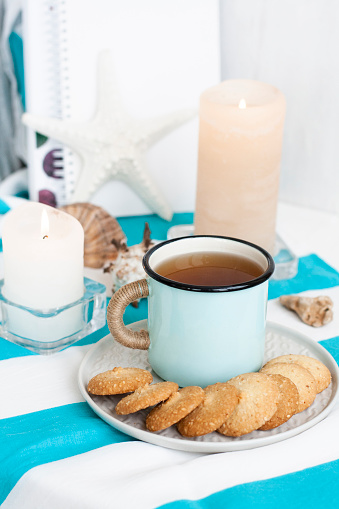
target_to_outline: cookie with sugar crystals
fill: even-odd
[[[109,395],[122,394],[135,391],[139,387],[152,382],[153,378],[150,372],[146,370],[138,368],[129,368],[115,367],[115,368],[99,374],[93,377],[89,382],[87,388],[89,393],[96,395]]]
[[[271,374],[273,375],[269,375],[278,385],[281,394],[278,402],[278,406],[277,410],[270,420],[266,422],[263,426],[258,429],[263,430],[269,430],[277,427],[281,425],[291,418],[297,411],[298,407],[299,399],[299,394],[296,385],[288,378],[284,376],[276,374],[277,375]]]
[[[181,389],[170,396],[168,400],[151,410],[146,419],[146,426],[148,430],[153,432],[165,429],[178,422],[195,409],[203,400],[205,396],[204,390],[200,387],[196,386],[189,386]]]
[[[136,389],[135,392],[121,399],[119,403],[116,405],[115,410],[118,415],[125,415],[130,414],[157,404],[169,398],[171,394],[178,391],[178,384],[171,382],[160,382],[152,385],[148,384]]]
[[[271,360],[264,365],[269,366],[278,362],[289,363],[294,363],[299,365],[310,371],[316,381],[317,387],[317,393],[321,392],[328,387],[331,382],[331,374],[329,370],[322,362],[315,358],[303,355],[290,354],[277,357]]]
[[[288,378],[295,384],[299,393],[299,400],[297,412],[298,413],[309,407],[313,402],[317,394],[317,389],[316,382],[312,374],[306,369],[298,364],[277,362],[270,365],[265,365],[261,370],[262,373],[269,374],[279,374]]]
[[[239,401],[239,394],[237,389],[233,386],[227,383],[218,383],[208,386],[204,389],[205,397],[202,403],[177,424],[177,428],[181,435],[188,437],[202,436],[218,429],[232,413]]]
[[[236,437],[244,435],[256,430],[265,424],[274,414],[277,410],[280,396],[280,391],[276,382],[270,377],[263,373],[246,373],[230,379],[228,383],[234,386],[240,393],[239,402],[230,416],[221,426],[217,431],[227,436]]]

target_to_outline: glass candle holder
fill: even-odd
[[[104,326],[106,322],[106,287],[102,284],[84,277],[85,292],[82,298],[66,306],[47,310],[34,309],[19,305],[8,300],[3,294],[4,280],[0,280],[0,327],[1,335],[4,339],[24,347],[36,353],[47,355],[63,349]]]

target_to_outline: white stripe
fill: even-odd
[[[303,334],[317,341],[331,338],[339,335],[339,314],[338,310],[334,309],[334,314],[333,321],[324,326],[316,328],[305,324],[301,321],[295,312],[288,310],[279,303],[279,299],[269,300],[268,305],[267,318],[271,321],[283,325]],[[334,303],[339,303],[339,286],[332,288],[302,292],[299,295],[314,297],[319,295],[328,296],[332,299]]]
[[[61,352],[48,356],[27,356],[4,360],[0,362],[0,419],[24,414],[58,406],[83,401],[77,383],[77,376],[80,364],[91,345],[77,347],[71,347]]]
[[[169,450],[138,442],[112,445],[71,458],[40,466],[26,473],[17,484],[3,505],[3,509],[16,509],[21,506],[27,509],[36,509],[37,505],[51,509],[59,509],[64,506],[74,509],[83,509],[96,507],[111,509],[112,507],[148,509],[176,500],[185,499],[199,499],[236,485],[275,477],[335,460],[339,457],[339,441],[332,439],[336,436],[339,425],[339,409],[337,408],[324,421],[300,435],[267,447],[245,451],[210,455],[199,455]]]
[[[136,508],[155,507],[161,504],[167,484],[166,478],[167,472],[200,456],[199,455],[166,449],[140,442],[129,442],[104,447],[75,457],[40,466],[28,471],[20,480],[2,505],[3,509],[16,509],[20,507],[31,509],[46,507],[50,509],[59,509],[63,507],[75,509],[83,509],[97,507],[101,509],[119,508],[124,509],[130,507]]]

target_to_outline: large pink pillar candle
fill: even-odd
[[[229,80],[207,90],[201,96],[200,105],[199,152],[195,223],[195,234],[211,234],[235,237],[253,242],[265,248],[272,254],[274,249],[275,229],[283,129],[286,105],[284,95],[276,88],[267,84],[251,80]]]

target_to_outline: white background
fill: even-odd
[[[221,12],[221,54],[222,78],[249,78],[268,82],[280,88],[287,98],[287,112],[284,137],[281,178],[280,197],[286,201],[339,213],[339,166],[338,153],[339,131],[339,34],[338,30],[339,18],[339,3],[335,0],[220,0]]]

